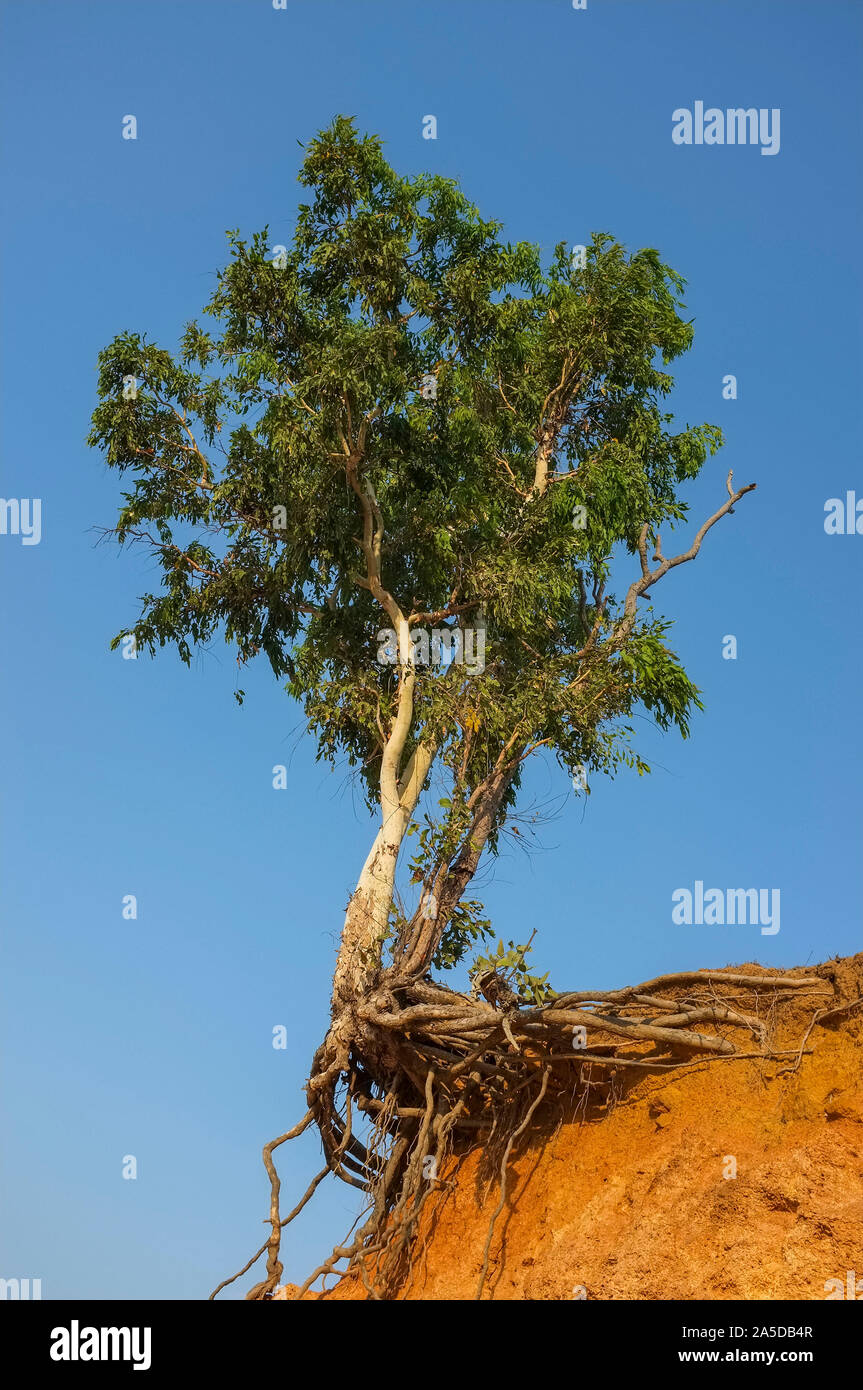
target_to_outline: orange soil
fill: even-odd
[[[799,1070],[776,1076],[778,1064],[747,1060],[717,1061],[665,1077],[626,1072],[626,1090],[610,1108],[598,1107],[587,1120],[572,1120],[533,1140],[511,1163],[506,1206],[497,1219],[484,1295],[498,1300],[826,1299],[832,1278],[845,1284],[850,1270],[863,1290],[863,1006],[813,1028]],[[491,1214],[500,1198],[497,1182],[479,1181],[482,1153],[476,1149],[443,1174],[454,1186],[427,1206],[411,1284],[399,1297],[424,1300],[474,1299]],[[819,974],[835,986],[837,1006],[863,993],[863,954],[794,973]],[[814,1000],[801,998],[781,1008],[773,1047],[798,1048],[815,1008]],[[366,1298],[360,1280],[347,1275],[325,1298]],[[290,1300],[297,1288],[287,1284],[275,1296]]]

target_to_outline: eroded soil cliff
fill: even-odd
[[[863,954],[817,967],[842,1009],[817,1021],[804,1041],[817,1006],[804,997],[788,1005],[777,1018],[772,1047],[794,1049],[784,1061],[738,1058],[701,1062],[662,1076],[628,1070],[612,1094],[567,1114],[530,1141],[510,1163],[506,1203],[495,1224],[483,1297],[506,1300],[818,1299],[849,1285],[863,1297],[863,1012],[854,1002],[863,992]],[[479,1147],[441,1174],[450,1185],[427,1206],[410,1283],[400,1298],[460,1300],[475,1298],[489,1225],[501,1191]],[[325,1298],[367,1298],[360,1281],[349,1274]],[[289,1299],[297,1291],[288,1284],[275,1296]]]

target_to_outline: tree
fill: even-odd
[[[480,904],[464,897],[484,853],[494,855],[516,803],[526,758],[545,747],[571,778],[648,767],[634,747],[631,718],[638,709],[685,736],[700,697],[667,642],[669,622],[641,603],[668,571],[695,558],[706,534],[754,484],[728,493],[685,550],[665,557],[660,537],[688,515],[679,492],[721,444],[720,430],[708,424],[676,430],[662,404],[673,383],[666,367],[692,344],[692,325],[681,316],[683,280],[650,249],[629,253],[608,234],[595,235],[578,265],[561,244],[546,265],[536,246],[500,240],[501,224],[482,219],[453,181],[436,176],[399,177],[384,159],[380,142],[341,117],[309,144],[299,178],[308,191],[290,248],[270,248],[266,229],[247,241],[230,232],[231,258],[206,309],[216,329],[189,324],[176,354],[124,332],[102,352],[90,442],[132,480],[112,534],[150,546],[161,567],[160,592],[145,595],[133,631],[140,649],[174,644],[187,664],[194,646],[222,633],[243,663],[260,654],[303,707],[321,757],[354,767],[379,824],[345,916],[332,990],[332,1023],[311,1067],[306,1120],[320,1128],[328,1170],[373,1193],[372,1215],[347,1253],[365,1269],[372,1255],[384,1289],[395,1287],[422,1205],[419,1169],[504,1105],[514,1066],[525,1064],[516,1031],[529,1027],[547,1049],[579,1023],[542,979],[527,972],[525,946],[500,947],[481,964],[482,999],[457,993],[431,978],[491,935]],[[417,902],[409,913],[395,906],[395,874],[402,843],[415,833]],[[284,1135],[264,1151],[274,1193],[268,1275],[252,1295],[268,1294],[281,1276],[277,1180],[271,1154]],[[524,1096],[535,1109],[554,1085],[554,1069],[541,1067]],[[723,1040],[678,1030],[674,1045],[710,1052]],[[612,592],[612,562],[633,558],[633,574],[619,597]],[[422,799],[433,768],[448,786],[436,809]],[[352,1131],[356,1109],[375,1120],[371,1144]],[[625,1035],[644,1038],[643,1024],[623,1022]],[[513,1112],[509,1147],[526,1114]]]

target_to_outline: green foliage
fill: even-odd
[[[538,977],[527,970],[526,957],[532,950],[531,944],[517,945],[511,941],[506,943],[499,939],[496,948],[488,957],[477,957],[470,972],[472,977],[492,970],[509,984],[522,999],[529,1000],[538,1005],[553,1000],[558,995],[547,983],[549,971]]]
[[[454,855],[462,835],[470,825],[470,815],[463,798],[454,801],[443,799],[438,803],[445,810],[445,815],[437,820],[427,813],[411,825],[408,831],[409,836],[418,836],[418,848],[410,862],[411,882],[417,884],[423,881],[428,865],[448,860]]]
[[[693,327],[680,313],[683,282],[650,248],[629,253],[607,233],[593,236],[583,269],[574,269],[563,243],[545,265],[538,247],[502,240],[500,223],[482,218],[453,181],[437,176],[400,177],[385,160],[380,142],[341,116],[308,145],[299,180],[307,192],[284,263],[275,263],[267,229],[247,238],[229,232],[230,256],[206,310],[208,325],[188,324],[175,355],[132,332],[121,333],[99,356],[98,397],[88,441],[129,481],[114,533],[120,543],[149,545],[161,570],[159,589],[143,596],[133,631],[141,650],[173,645],[187,664],[194,647],[222,634],[241,664],[261,654],[303,707],[321,759],[346,758],[361,779],[370,805],[377,805],[383,730],[391,727],[399,670],[376,662],[377,632],[390,622],[363,583],[362,518],[345,470],[351,453],[384,518],[381,568],[385,587],[417,622],[454,602],[468,607],[440,625],[486,625],[486,669],[471,679],[460,665],[419,669],[407,756],[421,738],[437,746],[436,769],[453,783],[436,819],[425,818],[412,874],[420,882],[432,862],[452,854],[466,825],[470,795],[509,741],[548,747],[571,774],[578,766],[611,774],[622,764],[648,769],[631,747],[631,716],[640,708],[685,734],[699,695],[665,642],[667,622],[640,618],[617,640],[622,601],[607,591],[614,553],[635,555],[640,528],[666,533],[688,510],[677,494],[722,442],[714,425],[675,429],[662,403],[673,383],[665,367],[690,346]],[[454,965],[488,925],[463,904],[438,952],[439,964]],[[564,379],[571,389],[557,420],[548,487],[534,490],[534,471]],[[518,793],[517,775],[501,805],[489,848]],[[128,377],[138,382],[134,400],[123,396]],[[437,386],[433,400],[421,391],[428,376]],[[572,525],[578,507],[586,509],[583,529]]]
[[[483,910],[483,904],[477,900],[461,900],[453,911],[432,962],[434,968],[444,970],[453,968],[460,963],[471,947],[478,941],[485,941],[490,937],[492,930],[490,919],[480,916]]]

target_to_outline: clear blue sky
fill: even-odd
[[[789,966],[861,949],[860,536],[825,536],[824,501],[863,487],[860,459],[861,289],[860,71],[863,6],[848,0],[594,0],[580,13],[566,0],[290,0],[282,13],[267,0],[21,0],[2,5],[2,494],[43,499],[41,544],[3,535],[3,978],[5,1039],[2,1276],[43,1278],[43,1296],[199,1298],[242,1264],[266,1235],[267,1191],[259,1147],[303,1114],[302,1083],[322,1032],[342,912],[369,844],[370,824],[347,778],[317,766],[298,711],[264,669],[244,673],[245,707],[235,706],[233,656],[217,646],[186,670],[173,655],[127,662],[107,644],[133,617],[152,576],[144,554],[94,546],[93,526],[113,524],[121,484],[84,442],[95,397],[96,353],[121,329],[143,331],[170,348],[209,295],[228,227],[271,228],[273,241],[288,241],[298,199],[299,144],[341,112],[381,135],[397,168],[451,175],[514,238],[579,243],[606,229],[631,246],[654,245],[686,278],[696,346],[680,365],[673,405],[681,420],[721,423],[728,445],[691,490],[693,523],[723,500],[725,471],[759,486],[709,537],[699,558],[656,588],[657,607],[677,619],[673,640],[708,703],[688,743],[642,728],[655,775],[596,784],[586,807],[553,765],[536,765],[526,798],[559,806],[536,857],[507,856],[483,891],[501,935],[521,941],[538,926],[537,963],[570,988],[621,985],[665,971],[751,960]],[[695,103],[781,109],[781,150],[673,145],[671,112]],[[708,886],[780,888],[782,928],[673,926],[670,894],[699,878]],[[349,1227],[358,1194],[333,1180],[286,1238],[287,1277],[302,1277]],[[285,1199],[305,1188],[319,1157],[313,1139],[280,1150]],[[289,765],[289,790],[271,789],[273,764]],[[724,374],[737,374],[739,399],[721,399]],[[438,116],[437,142],[420,138],[424,115]],[[124,115],[137,116],[138,141],[120,139]],[[122,919],[123,895],[138,896],[138,920]],[[738,660],[721,659],[724,635],[737,635]],[[288,1027],[288,1051],[271,1048],[275,1024]],[[120,1176],[125,1154],[137,1156],[137,1181]]]

